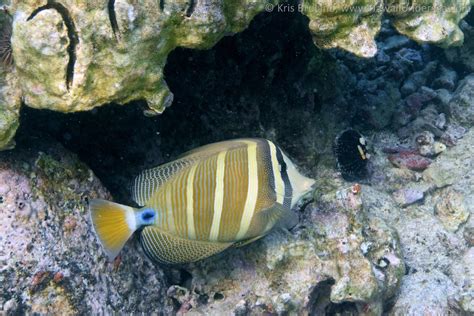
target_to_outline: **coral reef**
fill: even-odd
[[[124,0],[79,1],[20,1],[12,0],[6,7],[13,17],[13,31],[11,39],[14,61],[14,69],[10,71],[8,83],[1,82],[0,148],[7,148],[10,144],[17,125],[18,110],[22,101],[29,107],[67,112],[88,110],[110,102],[125,103],[132,100],[145,99],[149,107],[144,111],[148,116],[160,113],[173,102],[173,95],[163,77],[163,70],[169,53],[177,47],[198,48],[210,48],[225,35],[242,31],[257,13],[265,11],[301,12],[310,18],[309,26],[315,43],[322,48],[340,47],[360,56],[370,57],[375,55],[377,49],[374,37],[380,31],[382,14],[388,10],[394,24],[400,32],[418,41],[446,45],[460,45],[464,36],[458,26],[459,21],[466,15],[471,6],[469,0],[457,1],[415,1],[408,4],[403,1],[384,1],[378,0],[340,1],[336,4],[319,0],[304,1],[300,4],[293,0],[288,3],[275,0],[167,1],[150,1],[136,2]],[[396,40],[386,49],[392,49],[398,45]],[[5,96],[14,95],[14,99]]]
[[[210,51],[176,49],[168,58],[165,75],[177,103],[159,117],[143,118],[144,101],[125,107],[117,105],[70,115],[24,108],[19,130],[17,149],[10,154],[2,153],[2,170],[17,170],[24,165],[30,167],[21,173],[25,182],[39,178],[48,179],[41,170],[53,168],[50,177],[64,169],[69,174],[44,183],[39,192],[50,209],[43,221],[21,222],[20,229],[29,232],[33,224],[35,241],[48,240],[49,250],[35,252],[35,257],[48,261],[60,254],[52,269],[15,267],[0,273],[8,286],[0,306],[4,310],[40,310],[37,303],[48,297],[52,311],[67,304],[77,309],[74,297],[90,302],[89,297],[99,297],[107,306],[86,305],[77,311],[131,312],[134,308],[148,314],[157,309],[190,314],[232,312],[239,314],[289,313],[398,315],[407,313],[470,314],[474,312],[473,280],[474,212],[474,130],[468,113],[472,113],[472,72],[458,60],[452,62],[441,49],[417,43],[397,34],[389,20],[383,19],[374,59],[361,59],[340,50],[320,51],[313,44],[313,35],[306,29],[308,20],[300,14],[275,13],[256,17],[246,32],[222,40]],[[126,249],[116,272],[107,264],[93,237],[77,193],[93,185],[80,179],[78,189],[62,179],[83,178],[68,162],[70,156],[62,148],[57,156],[47,148],[58,148],[49,141],[41,141],[46,131],[91,167],[118,202],[129,203],[128,181],[140,170],[169,160],[185,150],[214,141],[245,136],[267,137],[279,144],[305,173],[318,180],[313,202],[297,208],[301,223],[290,232],[278,231],[244,248],[233,249],[204,261],[182,267],[169,269],[152,264],[133,240]],[[368,177],[357,184],[345,181],[338,172],[332,149],[334,137],[349,127],[359,130],[366,137],[371,155],[368,165]],[[75,246],[57,241],[65,239],[73,226],[88,243]],[[8,185],[8,205],[12,205],[12,196],[23,195],[22,185]],[[94,187],[88,194],[94,196],[108,195],[93,176]],[[71,278],[69,270],[88,276],[85,284]],[[22,153],[31,146],[35,148],[27,160]],[[62,292],[54,286],[65,283]],[[28,233],[22,240],[31,244]],[[22,213],[16,207],[11,216]],[[59,197],[56,190],[68,198]]]

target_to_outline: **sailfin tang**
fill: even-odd
[[[145,252],[155,261],[167,264],[180,264],[194,262],[220,252],[231,246],[232,242],[225,243],[201,241],[197,240],[191,240],[178,237],[163,231],[153,226],[147,226],[141,231],[140,239]]]
[[[114,259],[137,228],[134,209],[130,207],[104,200],[94,199],[90,201],[90,214],[94,229],[98,238],[110,260]]]

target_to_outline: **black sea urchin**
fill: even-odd
[[[344,179],[351,181],[363,179],[367,177],[367,162],[370,156],[367,150],[367,144],[365,138],[357,131],[350,129],[339,134],[335,140],[334,149],[338,169],[339,169]]]

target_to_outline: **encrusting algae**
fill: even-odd
[[[91,200],[90,211],[95,230],[110,259],[115,258],[128,240],[135,231],[140,231],[140,241],[147,255],[160,263],[175,264],[194,262],[220,252],[232,246],[239,247],[259,239],[269,233],[273,228],[280,227],[289,229],[296,225],[298,218],[290,209],[303,197],[312,190],[315,181],[300,174],[291,161],[276,145],[266,139],[239,139],[211,144],[189,151],[174,161],[143,172],[135,179],[132,191],[133,199],[142,208],[135,208],[101,200]]]

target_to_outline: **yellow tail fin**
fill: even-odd
[[[135,210],[131,207],[111,202],[104,200],[94,199],[90,201],[90,215],[97,236],[108,256],[110,260],[114,259],[137,228],[137,225],[135,217]]]

